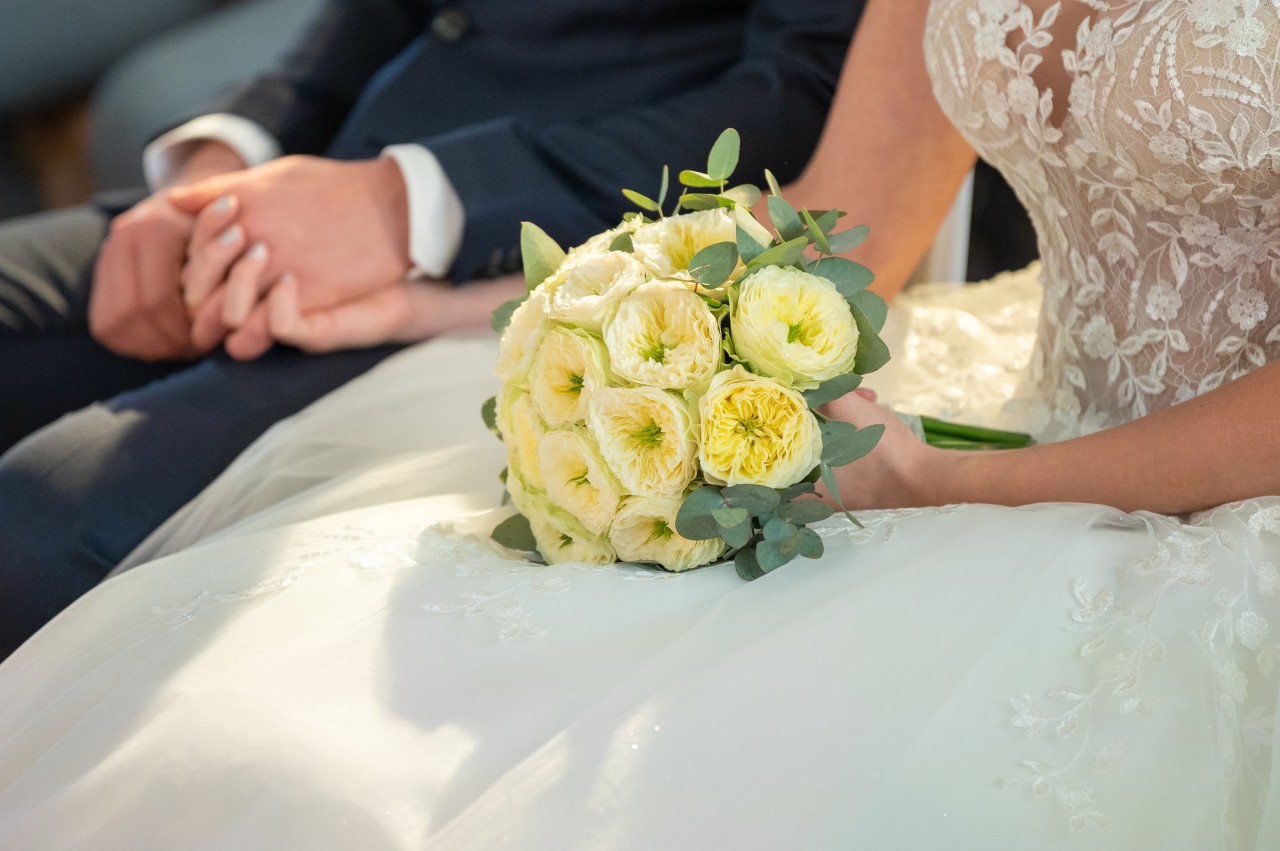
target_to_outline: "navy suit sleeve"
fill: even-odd
[[[254,120],[277,139],[286,153],[323,153],[363,91],[376,74],[426,29],[426,4],[418,0],[329,0],[275,70],[228,94],[210,110],[231,112]]]
[[[629,107],[589,123],[566,122],[543,125],[513,118],[499,119],[417,141],[434,151],[458,193],[467,214],[464,238],[451,275],[457,282],[495,273],[515,255],[520,221],[533,221],[567,247],[615,224],[629,206],[619,192],[623,186],[656,195],[662,167],[702,169],[711,145],[726,127],[733,126],[742,134],[742,154],[736,180],[761,184],[763,168],[769,168],[784,182],[799,175],[820,135],[861,4],[844,0],[762,0],[755,5],[745,29],[740,60],[719,75],[670,98]]]

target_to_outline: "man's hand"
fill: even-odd
[[[397,166],[389,159],[343,162],[311,157],[292,156],[237,173],[221,176],[172,190],[167,196],[177,208],[194,216],[221,196],[233,196],[238,206],[237,222],[246,240],[244,253],[197,251],[184,275],[187,304],[202,306],[226,283],[221,308],[222,320],[231,328],[243,327],[256,311],[265,319],[262,296],[288,271],[297,279],[299,306],[305,311],[352,301],[403,280],[411,267],[408,252],[408,211],[404,183]]]
[[[193,341],[189,316],[178,285],[193,229],[193,215],[175,207],[162,191],[147,198],[114,220],[95,267],[89,307],[89,328],[94,339],[118,354],[150,361],[192,358],[205,353],[221,342],[221,327],[208,335],[201,345]],[[211,142],[200,145],[177,172],[177,182],[200,179],[243,167],[244,163],[231,149],[221,143]]]

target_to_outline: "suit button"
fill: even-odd
[[[444,42],[453,43],[462,39],[470,29],[470,21],[465,12],[455,7],[447,7],[438,12],[431,22],[431,31],[436,38]]]

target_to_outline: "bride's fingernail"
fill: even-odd
[[[240,225],[235,225],[222,232],[218,238],[220,243],[227,246],[233,245],[240,241],[243,235]]]
[[[213,209],[214,212],[220,214],[224,214],[230,211],[232,204],[232,196],[228,195],[222,195],[214,202]]]
[[[253,245],[248,254],[248,258],[256,262],[266,259],[268,251],[267,245],[262,242],[258,242]]]

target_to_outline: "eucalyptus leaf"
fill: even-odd
[[[740,548],[746,546],[751,539],[753,533],[751,523],[747,520],[735,526],[723,528],[721,536],[729,547],[734,548]]]
[[[686,193],[680,197],[680,204],[684,209],[696,211],[732,207],[732,201],[720,195],[700,193]]]
[[[831,254],[831,248],[828,242],[825,234],[807,209],[800,209],[799,214],[807,227],[808,235],[808,239],[814,243],[818,250],[825,254]]]
[[[822,436],[822,461],[831,466],[844,466],[869,454],[881,438],[885,429],[882,424],[875,424],[859,429],[849,423],[837,420],[831,420],[820,425]]]
[[[754,548],[743,548],[735,555],[735,567],[739,577],[746,581],[752,581],[763,576],[765,572],[758,562]]]
[[[772,195],[781,197],[781,188],[776,178],[769,169],[765,169],[764,172],[766,183]]]
[[[786,266],[794,265],[803,258],[804,252],[808,244],[807,239],[802,236],[774,246],[761,253],[748,263],[749,271],[769,265]]]
[[[883,329],[888,313],[888,306],[884,299],[877,294],[869,291],[864,291],[852,299],[868,320],[872,327],[878,332]]]
[[[527,295],[522,297],[505,302],[495,309],[491,315],[490,324],[494,331],[500,334],[503,333],[509,324],[514,313],[526,299]]]
[[[494,434],[501,438],[501,434],[498,428],[496,417],[496,408],[497,402],[496,397],[491,397],[483,403],[481,410],[482,419],[486,427]]]
[[[531,222],[522,222],[520,241],[524,272],[527,288],[531,291],[557,270],[566,256],[564,250],[543,230]]]
[[[771,572],[795,559],[797,555],[798,545],[795,541],[789,541],[784,544],[766,540],[756,546],[756,556],[761,569],[766,573]]]
[[[835,509],[819,500],[794,500],[778,510],[779,518],[798,526],[803,526],[827,519],[835,513]]]
[[[738,132],[732,128],[728,128],[722,133],[714,144],[709,154],[708,159],[707,173],[711,178],[719,180],[727,180],[737,167],[740,151],[740,138]]]
[[[823,463],[818,466],[821,472],[821,478],[828,492],[840,507],[842,514],[847,520],[860,528],[865,528],[862,523],[844,507],[833,468],[829,464]]]
[[[800,556],[811,559],[819,558],[824,553],[824,547],[822,539],[814,530],[807,528],[801,528],[797,537],[797,552]]]
[[[832,252],[838,254],[843,253],[859,246],[865,241],[871,231],[867,225],[861,225],[839,233],[832,234],[828,237]]]
[[[887,346],[880,338],[875,327],[855,303],[850,302],[850,308],[858,328],[859,334],[855,356],[855,369],[861,376],[876,371],[889,361],[890,353]]]
[[[517,513],[506,519],[496,527],[491,535],[492,539],[501,545],[511,549],[528,552],[537,550],[537,543],[528,520],[524,515]]]
[[[735,527],[747,522],[751,516],[745,508],[725,507],[720,507],[712,510],[711,514],[718,525],[723,529]]]
[[[625,188],[621,190],[623,195],[629,200],[641,208],[652,212],[661,213],[661,207],[656,201],[640,193],[633,190]]]
[[[787,541],[794,537],[797,531],[795,526],[788,522],[778,517],[774,517],[767,522],[762,530],[766,541],[774,541],[776,542]]]
[[[738,249],[736,244],[731,242],[720,242],[707,246],[694,255],[689,264],[689,270],[696,281],[706,287],[715,288],[723,284],[730,276],[736,267],[738,259]]]
[[[816,493],[816,488],[813,482],[807,481],[802,481],[786,488],[781,491],[781,499],[784,504],[802,495],[812,494]],[[815,476],[820,475],[815,467]]]
[[[811,408],[816,408],[822,405],[840,398],[856,389],[861,385],[862,377],[854,372],[842,375],[836,376],[822,383],[816,388],[804,391],[803,395]]]
[[[721,194],[726,198],[745,208],[749,208],[755,205],[761,199],[762,194],[758,187],[751,184],[742,184],[729,188]]]
[[[818,227],[823,233],[829,237],[832,230],[838,222],[842,214],[839,210],[832,209],[824,211],[809,211],[811,216],[814,218]]]
[[[749,263],[765,251],[767,246],[760,243],[745,229],[739,224],[736,229],[736,241],[739,255],[744,263]]]
[[[621,251],[629,253],[634,253],[634,246],[631,232],[621,232],[610,243],[609,250],[614,251]]]
[[[664,206],[668,194],[670,179],[669,169],[667,165],[663,165],[662,177],[657,202],[660,209]]]
[[[804,233],[805,225],[792,205],[779,195],[772,195],[767,202],[767,207],[771,221],[780,238],[785,241],[792,240]]]
[[[808,265],[807,269],[810,273],[831,281],[844,298],[849,299],[864,291],[874,280],[874,275],[867,267],[844,258],[832,257],[823,257]]]
[[[689,170],[682,170],[679,175],[679,181],[682,185],[694,188],[719,188],[724,185],[725,180],[713,178],[706,173]]]
[[[781,498],[778,492],[774,489],[759,485],[743,484],[726,487],[721,492],[721,496],[728,505],[745,510],[752,516],[758,517],[774,511],[780,503]]]
[[[703,485],[686,496],[676,516],[676,531],[682,536],[691,540],[707,540],[720,537],[721,528],[713,516],[714,511],[726,506],[718,488]]]

